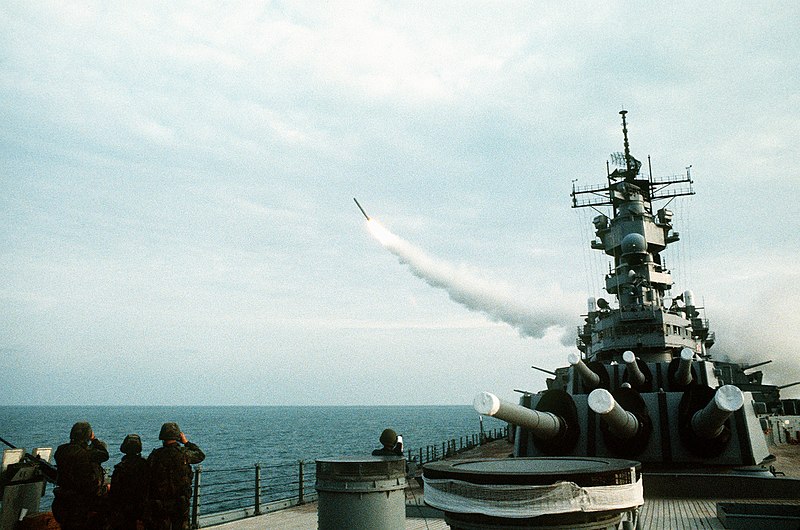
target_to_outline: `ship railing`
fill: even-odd
[[[406,457],[407,461],[416,463],[419,465],[429,462],[436,461],[451,457],[478,446],[485,443],[507,437],[510,429],[506,426],[475,434],[455,438],[436,444],[418,448],[417,450],[406,450]]]
[[[573,185],[573,193],[577,194],[588,193],[593,193],[608,192],[608,184],[597,185],[599,184],[590,184],[588,185]]]
[[[195,466],[191,510],[191,528],[208,527],[305,504],[317,500],[315,463],[301,460],[266,465],[259,463],[250,466],[231,468],[205,468],[201,465]],[[508,437],[510,429],[506,426],[477,433],[406,451],[411,478],[420,475],[422,464],[451,457],[485,443]]]
[[[682,174],[674,174],[666,176],[659,177],[655,177],[651,179],[651,183],[655,185],[671,184],[680,183],[692,183],[691,178],[686,175]]]
[[[195,466],[191,514],[193,528],[207,527],[287,508],[305,503],[316,499],[316,493],[313,489],[316,471],[303,460],[290,462],[267,465],[258,463],[248,467],[216,469],[207,469],[200,466]],[[308,483],[312,484],[312,492],[305,491]]]
[[[687,187],[682,187],[675,189],[671,189],[668,191],[659,191],[653,194],[651,198],[653,200],[663,199],[682,196],[694,195],[695,193],[692,187],[691,186]]]

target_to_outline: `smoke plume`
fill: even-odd
[[[366,223],[372,235],[388,250],[397,256],[400,262],[407,265],[412,273],[434,287],[445,290],[452,300],[473,311],[480,312],[489,317],[492,321],[503,322],[517,329],[522,336],[542,338],[547,330],[554,327],[561,328],[563,344],[572,344],[574,339],[564,332],[572,319],[566,310],[561,310],[554,307],[535,309],[515,299],[509,287],[481,278],[463,266],[456,266],[430,256],[407,241],[393,234],[373,218]]]

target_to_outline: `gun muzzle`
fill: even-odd
[[[639,368],[635,355],[632,351],[628,350],[623,353],[623,360],[625,363],[627,368],[628,378],[632,385],[639,387],[644,385],[646,381],[646,377]]]
[[[677,370],[675,374],[675,382],[680,385],[689,385],[692,381],[692,363],[694,356],[694,352],[688,348],[682,348],[680,355],[680,362]]]
[[[602,421],[606,423],[611,433],[618,438],[627,439],[633,438],[639,432],[639,422],[635,415],[630,412],[624,410],[616,401],[610,392],[604,389],[595,389],[588,395],[588,405],[593,411],[601,416]]]
[[[568,362],[579,375],[584,385],[585,386],[590,389],[596,389],[600,384],[600,376],[592,371],[580,358],[577,354],[571,352],[568,356]]]
[[[716,390],[714,397],[704,408],[698,411],[692,416],[691,423],[692,430],[697,437],[705,439],[712,439],[718,437],[723,430],[725,423],[731,415],[742,407],[744,403],[744,396],[742,391],[737,387],[733,385],[724,385]]]
[[[481,392],[474,398],[473,405],[475,409],[479,414],[491,416],[525,428],[531,430],[537,438],[545,440],[552,439],[558,436],[563,431],[563,424],[560,417],[552,413],[533,410],[525,407],[500,400],[497,396],[488,392]]]

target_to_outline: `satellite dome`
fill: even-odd
[[[623,254],[640,253],[645,253],[647,246],[646,239],[641,234],[635,233],[630,233],[623,238],[621,245]]]

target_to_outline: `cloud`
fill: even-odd
[[[800,58],[795,5],[776,11],[755,5],[744,18],[734,4],[639,6],[615,2],[592,8],[555,2],[487,4],[421,3],[276,4],[242,1],[219,6],[188,3],[6,2],[1,6],[0,157],[4,222],[0,227],[0,295],[8,308],[0,324],[0,344],[75,375],[86,358],[96,362],[92,375],[126,396],[150,396],[157,385],[146,378],[147,371],[166,373],[169,365],[152,352],[192,351],[202,380],[212,379],[211,365],[233,389],[243,380],[256,389],[271,365],[282,368],[268,380],[296,400],[346,400],[331,383],[321,392],[303,396],[303,382],[293,380],[292,365],[313,375],[316,360],[331,368],[384,352],[426,368],[428,402],[468,402],[484,377],[499,394],[506,385],[537,390],[543,381],[519,370],[530,363],[563,366],[570,333],[553,333],[579,324],[585,296],[602,296],[604,258],[581,259],[591,234],[574,235],[568,195],[571,180],[603,182],[607,153],[621,149],[618,109],[627,106],[632,152],[643,161],[650,153],[655,177],[679,172],[692,163],[697,195],[675,218],[688,248],[666,255],[681,287],[705,293],[712,325],[721,311],[717,330],[720,350],[765,334],[770,351],[791,352],[795,315],[780,298],[796,298],[787,272],[798,257],[796,181],[798,98],[793,76]],[[362,192],[381,209],[381,218],[415,244],[403,267],[380,266],[396,259],[379,246],[365,244],[351,197]],[[247,398],[219,383],[201,397],[209,403]],[[126,377],[119,351],[153,363]],[[75,394],[56,376],[50,402]],[[3,398],[16,402],[29,398],[21,386]],[[458,369],[439,367],[441,357],[459,358]],[[397,399],[422,400],[416,387]],[[754,344],[742,349],[760,354],[766,348]],[[194,402],[188,390],[174,399]],[[408,281],[408,269],[426,281]],[[123,393],[122,382],[142,392]]]

